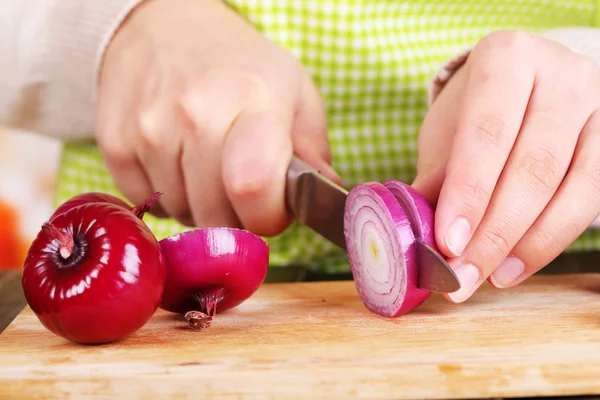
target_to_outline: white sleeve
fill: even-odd
[[[62,139],[91,138],[93,133],[97,77],[106,46],[123,20],[142,0],[0,0],[0,124],[16,129],[30,131]]]

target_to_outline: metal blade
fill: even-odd
[[[300,222],[306,225],[342,249],[346,250],[346,245],[344,235],[343,222],[345,203],[348,192],[328,179],[308,164],[294,156],[289,166],[287,178],[287,203],[291,213]]]
[[[421,239],[417,238],[416,242],[417,246],[417,257],[419,264],[419,287],[432,292],[451,293],[459,290],[461,286],[457,276],[449,265],[442,256]]]
[[[289,210],[296,219],[341,248],[346,252],[346,246],[344,234],[344,210],[348,191],[328,179],[308,164],[294,156],[288,169],[287,178],[286,199]],[[419,265],[419,288],[434,292],[450,293],[460,289],[460,284],[456,275],[440,254],[417,237],[417,254]]]

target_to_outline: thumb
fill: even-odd
[[[461,103],[462,83],[465,73],[463,67],[450,80],[431,107],[423,122],[419,135],[417,146],[418,153],[417,162],[417,175],[411,186],[420,192],[435,207],[445,178],[446,168],[450,156],[458,120],[459,108]]]
[[[274,236],[283,231],[290,221],[285,204],[285,189],[287,169],[292,155],[292,145],[289,134],[293,115],[275,104],[254,103],[239,114],[229,132],[224,145],[222,178],[229,199],[243,227],[260,236]]]
[[[331,149],[328,137],[328,129],[324,104],[316,86],[307,74],[305,75],[296,111],[292,132],[292,141],[295,154],[304,161],[319,171],[329,179],[339,185],[343,185],[342,180],[338,174],[331,165],[332,160]]]
[[[449,157],[455,123],[445,115],[445,111],[443,107],[437,107],[440,103],[436,103],[431,109],[424,121],[420,132],[417,146],[418,152],[416,170],[417,168],[417,174],[411,186],[424,196],[433,206],[435,206],[444,181],[446,167]]]

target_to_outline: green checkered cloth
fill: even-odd
[[[228,3],[269,38],[287,49],[305,65],[318,87],[325,101],[334,166],[344,179],[348,189],[357,183],[390,179],[411,182],[415,176],[417,134],[427,110],[428,84],[434,73],[443,63],[493,30],[508,28],[535,31],[568,26],[594,26],[598,10],[595,1],[507,0],[411,0],[407,1],[309,0],[232,0]],[[278,237],[267,239],[271,249],[271,266],[300,265],[326,273],[347,272],[349,267],[346,255],[306,227],[294,224]],[[55,201],[57,205],[80,192],[101,191],[123,197],[114,185],[97,149],[93,144],[66,143],[60,167]],[[169,219],[159,219],[147,214],[145,220],[159,239],[189,229]],[[600,232],[589,231],[584,234],[566,251],[600,249]]]

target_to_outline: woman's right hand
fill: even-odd
[[[220,0],[146,0],[125,21],[113,38],[106,52],[100,77],[96,135],[99,147],[118,188],[131,202],[140,203],[154,191],[167,192],[160,200],[160,214],[171,216],[184,224],[201,227],[220,226],[243,227],[260,235],[272,236],[281,232],[291,222],[285,206],[285,175],[293,152],[340,184],[340,179],[330,166],[330,152],[324,108],[319,93],[305,70],[293,56],[261,34]]]

